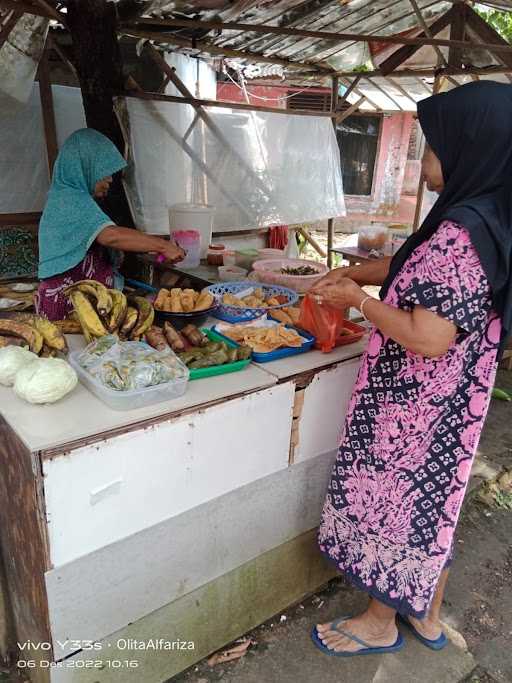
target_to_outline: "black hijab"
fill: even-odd
[[[427,142],[440,160],[445,182],[445,188],[418,231],[412,235],[392,259],[389,274],[380,293],[383,298],[400,269],[414,250],[433,235],[443,220],[453,220],[467,229],[491,288],[494,308],[502,320],[502,342],[512,330],[512,86],[485,80],[464,85],[449,92],[433,96],[418,103],[418,117]]]

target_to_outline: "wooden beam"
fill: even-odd
[[[454,14],[450,34],[450,39],[455,40],[465,40],[466,14],[466,5],[462,3],[458,3],[454,7]],[[449,50],[449,54],[448,63],[450,67],[461,68],[462,66],[462,51],[460,48],[452,47]]]
[[[266,112],[292,116],[311,116],[332,118],[331,112],[326,112],[310,110],[281,109],[263,106],[258,106],[237,102],[228,102],[175,96],[143,91],[145,92],[137,92],[119,93],[120,96],[127,97],[133,97],[150,101],[157,101],[170,102],[182,104],[188,104],[194,106],[213,107],[254,112]],[[360,102],[366,98],[362,97]]]
[[[448,66],[444,68],[414,69],[402,69],[394,71],[392,74],[393,79],[402,78],[416,78],[420,77],[429,78],[434,78],[437,74],[446,75],[461,76],[474,74],[479,75],[497,75],[510,73],[512,69],[504,66],[478,67],[457,68]],[[379,77],[385,77],[389,76],[380,69],[371,71],[358,73],[353,71],[339,71],[335,73],[341,78],[347,78],[359,75],[370,78]],[[473,44],[473,48],[477,47]]]
[[[473,48],[486,49],[493,53],[503,65],[512,68],[512,53],[498,51],[493,43],[496,43],[502,47],[506,46],[512,48],[510,44],[495,31],[495,29],[491,26],[470,7],[466,7],[466,20],[468,25],[478,36],[483,41],[482,44],[473,44]]]
[[[232,145],[209,115],[202,105],[193,105],[196,113],[196,117],[200,118],[211,131],[217,139],[231,154],[238,164],[247,174],[251,178],[253,183],[267,196],[269,195],[269,188],[263,183],[261,179],[237,151],[234,145]],[[148,51],[151,57],[164,74],[173,84],[183,97],[194,99],[193,95],[176,73],[175,69],[167,64],[163,56],[153,46],[149,46]],[[184,137],[185,141],[197,119],[195,118]]]
[[[414,10],[415,14],[424,33],[428,38],[432,38],[433,35],[423,16],[423,15],[416,1],[417,0],[409,0]],[[447,63],[443,54],[441,51],[440,47],[436,45],[434,49],[438,57],[438,65],[446,65]]]
[[[61,60],[69,69],[78,80],[79,77],[76,68],[71,60],[71,58],[66,52],[65,48],[58,44],[57,40],[55,40],[49,35],[50,46],[57,54]]]
[[[416,53],[424,43],[423,41],[432,39],[428,39],[424,30],[418,37],[422,42],[414,44],[406,44],[391,55],[382,63],[379,70],[385,75],[392,72]],[[429,30],[431,35],[436,35],[450,24],[453,18],[454,12],[453,6],[450,10],[440,17],[431,25]]]
[[[385,90],[374,81],[371,79],[367,77],[366,79],[370,84],[371,85],[378,90],[387,98],[397,107],[399,111],[404,111],[403,109],[397,101]]]
[[[300,69],[309,68],[321,73],[331,74],[334,70],[330,67],[321,63],[303,62],[296,62],[286,59],[278,57],[268,57],[259,53],[245,52],[228,48],[221,48],[204,41],[196,41],[178,36],[173,34],[147,30],[141,30],[134,28],[119,28],[120,33],[138,38],[144,38],[165,44],[170,44],[207,53],[213,55],[247,60],[254,63],[265,63],[282,65],[288,68]]]
[[[335,136],[337,135],[337,121],[336,114],[338,110],[339,102],[339,77],[333,76],[331,84],[331,110],[333,127]],[[332,253],[334,241],[334,218],[330,217],[328,220],[328,233],[327,256],[327,265],[330,269],[332,266]],[[357,78],[350,87],[354,88],[357,83]],[[347,90],[346,97],[349,94]]]
[[[66,19],[64,14],[58,10],[45,0],[34,0],[36,4],[49,14],[51,18],[55,20],[67,28],[67,24]]]
[[[355,93],[361,97],[365,97],[367,102],[378,111],[380,111],[380,107],[368,96],[362,93],[358,88],[354,87],[354,93]],[[338,74],[340,78],[340,80],[344,81],[344,79]],[[346,85],[346,80],[345,83]]]
[[[134,25],[144,25],[183,28],[194,28],[208,30],[239,30],[247,32],[304,38],[316,38],[338,42],[348,41],[361,42],[377,42],[401,45],[415,48],[414,52],[423,45],[427,45],[443,47],[457,46],[462,48],[471,47],[471,43],[446,39],[439,39],[429,38],[423,33],[415,37],[410,37],[391,35],[361,34],[338,32],[314,31],[303,29],[280,27],[262,24],[248,24],[233,22],[202,21],[175,17],[166,19],[150,18],[139,18],[130,23],[121,23],[121,31],[130,33]],[[451,23],[453,6],[447,13],[434,22],[430,28],[434,36]],[[512,46],[505,41],[505,45],[501,42],[492,46],[502,52],[512,52]],[[153,33],[159,33],[153,29]]]
[[[48,60],[48,43],[47,43],[40,61],[38,70],[39,88],[44,127],[45,139],[49,172],[51,178],[54,164],[58,154],[58,148],[56,127],[53,98]]]
[[[5,9],[9,9],[47,18],[52,18],[49,12],[41,7],[33,5],[32,3],[15,0],[0,0],[0,7]]]
[[[337,105],[337,109],[345,103],[350,95],[355,89],[359,83],[362,77],[361,75],[357,75],[351,83],[342,97],[338,99]],[[339,78],[338,81],[339,83]]]
[[[339,124],[354,113],[366,99],[363,95],[359,100],[346,110],[345,110],[336,117],[336,123]]]
[[[7,40],[11,32],[23,14],[24,13],[17,10],[13,10],[10,15],[6,20],[4,24],[0,25],[0,49]]]

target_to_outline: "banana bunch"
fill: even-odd
[[[135,296],[127,298],[121,291],[114,289],[109,289],[99,282],[91,280],[85,280],[74,283],[63,292],[70,298],[73,305],[75,314],[78,320],[87,343],[94,339],[110,334],[117,334],[120,338],[133,340],[140,339],[153,324],[154,316],[154,309],[150,302],[142,297]]]
[[[60,329],[52,322],[44,318],[37,316],[26,316],[20,321],[12,319],[0,319],[0,347],[14,345],[25,347],[34,353],[43,357],[50,357],[54,356],[59,352],[67,352],[67,347],[66,340]]]

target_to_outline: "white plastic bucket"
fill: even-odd
[[[200,233],[201,239],[201,258],[206,258],[207,250],[211,242],[213,229],[213,222],[215,210],[214,206],[195,204],[177,204],[169,207],[169,222],[170,232],[177,230],[196,230]]]

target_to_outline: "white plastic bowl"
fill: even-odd
[[[291,289],[301,294],[305,293],[330,271],[325,264],[310,260],[302,259],[282,258],[284,259],[270,259],[257,261],[252,265],[259,281],[263,283],[283,286]],[[318,274],[301,276],[297,275],[287,275],[280,272],[284,268],[294,268],[308,265],[316,269]]]
[[[219,266],[218,271],[219,277],[221,281],[226,282],[234,282],[242,280],[247,276],[248,270],[234,265],[230,266]]]

